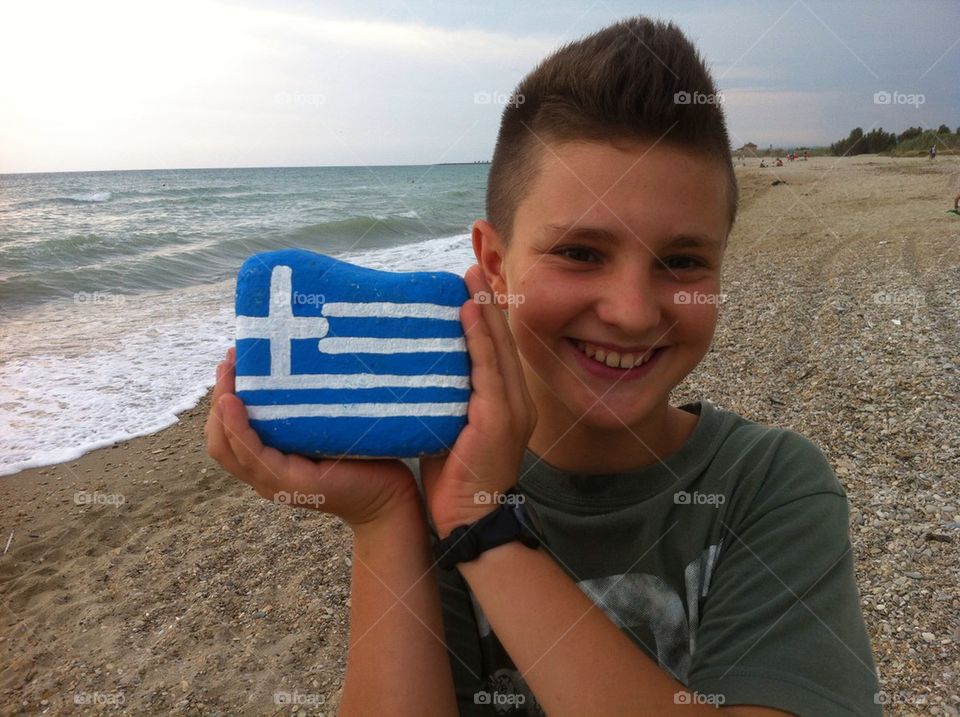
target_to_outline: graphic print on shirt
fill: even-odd
[[[687,685],[689,669],[696,646],[696,635],[699,624],[699,602],[707,595],[710,583],[722,546],[722,541],[707,548],[684,568],[683,574],[687,601],[686,610],[681,596],[660,577],[644,573],[624,573],[581,581],[576,584],[593,602],[601,608],[612,622],[634,640],[644,645],[649,653],[656,655],[660,667],[676,679]],[[479,694],[479,703],[492,705],[497,715],[514,714],[539,715],[544,714],[519,671],[512,669],[499,669],[487,678],[487,689]],[[480,607],[471,594],[480,637],[485,638],[491,635],[491,629]],[[636,632],[642,625],[654,636],[655,645],[645,644]]]

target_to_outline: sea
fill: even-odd
[[[70,461],[93,449],[158,431],[176,422],[178,414],[196,405],[214,383],[215,366],[234,341],[234,297],[236,273],[245,259],[256,253],[284,248],[309,249],[367,267],[394,271],[443,270],[462,275],[474,261],[469,232],[473,220],[483,216],[488,164],[114,171],[0,175],[0,476],[37,466]]]

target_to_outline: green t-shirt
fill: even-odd
[[[517,485],[541,529],[545,548],[567,574],[642,650],[706,704],[757,704],[811,717],[881,715],[875,696],[879,688],[854,576],[846,495],[819,448],[796,432],[762,426],[705,402],[681,407],[700,416],[697,427],[681,449],[660,463],[638,470],[614,474],[579,474],[558,470],[527,450]],[[445,633],[461,715],[543,715],[542,709],[497,638],[458,571],[439,571]]]

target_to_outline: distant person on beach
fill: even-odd
[[[937,154],[937,150],[935,145],[930,147],[929,154],[929,159],[931,159],[932,160],[936,158]]]
[[[778,167],[782,167],[783,165],[782,159],[778,158],[776,160],[776,166]]]
[[[759,166],[761,167],[759,168],[766,168],[767,166],[765,163],[765,162],[762,158]]]
[[[706,400],[671,406],[671,393],[707,357],[718,321],[725,250],[736,217],[739,193],[722,105],[676,101],[678,94],[716,95],[716,86],[701,56],[676,25],[639,17],[622,21],[559,48],[522,79],[513,95],[525,101],[505,105],[488,175],[486,217],[473,222],[471,240],[477,263],[465,273],[468,298],[459,313],[471,362],[468,422],[448,454],[408,460],[312,460],[263,447],[235,390],[235,348],[220,365],[206,430],[209,454],[266,499],[299,494],[322,499],[302,503],[338,516],[353,532],[350,641],[338,715],[735,715],[739,717],[881,715],[878,681],[855,579],[847,495],[819,446],[793,430],[761,425]],[[268,556],[274,548],[264,525],[264,541],[241,549]],[[331,557],[322,544],[305,547],[319,562]],[[277,581],[294,584],[304,576],[285,575]],[[764,320],[744,305],[748,322]],[[388,380],[370,370],[358,378]]]

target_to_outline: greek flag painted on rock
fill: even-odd
[[[315,456],[409,457],[448,451],[465,424],[470,390],[470,364],[458,312],[468,293],[461,277],[445,272],[385,272],[360,267],[309,251],[290,249],[257,254],[247,259],[239,271],[236,294],[236,393],[246,405],[252,427],[266,444],[287,452]]]

